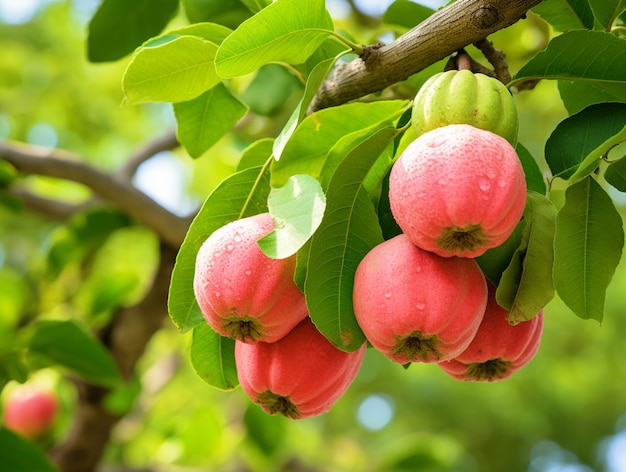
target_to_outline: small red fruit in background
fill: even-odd
[[[495,298],[495,286],[489,282],[489,300],[483,320],[474,339],[467,349],[454,359],[438,364],[448,375],[458,380],[482,382],[492,382],[508,378],[530,362],[538,350],[542,334],[544,318],[542,311],[530,320],[519,323],[513,326],[506,319],[507,311],[498,305]]]
[[[526,199],[526,187],[524,171],[515,150],[507,140],[491,132],[463,124],[453,124],[426,132],[409,144],[393,166],[390,176],[389,189],[389,199],[392,213],[401,229],[413,243],[424,249],[442,256],[478,257],[488,249],[502,244],[512,232],[522,216]]]
[[[232,222],[212,233],[199,250],[196,261],[194,280],[194,292],[204,317],[208,324],[221,335],[245,342],[253,343],[258,341],[273,342],[281,338],[308,315],[304,296],[293,280],[296,262],[295,255],[285,259],[273,259],[266,256],[257,244],[257,240],[274,230],[273,220],[268,212]]]
[[[281,414],[292,419],[301,419],[326,413],[349,387],[356,376],[363,360],[366,344],[353,352],[347,352],[340,350],[330,343],[317,329],[308,316],[283,338],[273,343],[265,343],[261,342],[254,344],[235,342],[235,360],[240,383],[242,388],[252,401],[258,404],[269,414]]]
[[[50,430],[54,422],[58,407],[56,396],[49,391],[30,385],[23,385],[10,391],[4,405],[3,420],[5,427],[28,439],[33,439],[38,437]]]
[[[487,289],[485,277],[475,261],[467,258],[444,258],[415,246],[406,235],[401,234],[376,246],[363,259],[356,270],[353,294],[354,311],[357,321],[370,343],[391,360],[403,364],[410,362],[438,362],[450,359],[460,354],[470,343],[479,327],[487,302]]]

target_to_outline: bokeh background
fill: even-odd
[[[299,422],[266,415],[238,389],[227,393],[211,388],[193,373],[188,357],[190,335],[181,335],[168,320],[151,342],[135,379],[107,399],[112,410],[128,413],[115,430],[103,462],[104,469],[183,471],[204,470],[244,471],[305,470],[315,471],[626,472],[626,263],[622,261],[608,290],[603,324],[577,319],[557,298],[545,308],[545,328],[541,348],[532,363],[504,383],[476,384],[453,381],[434,365],[411,365],[407,370],[369,349],[357,380],[329,414]],[[85,53],[86,25],[100,2],[95,0],[0,0],[0,138],[73,151],[100,169],[110,170],[121,166],[128,155],[151,137],[175,126],[171,104],[155,104],[129,107],[122,104],[121,80],[128,58],[113,63],[89,64]],[[13,210],[9,201],[0,203],[0,336],[32,317],[74,317],[95,328],[104,322],[116,306],[131,304],[143,295],[154,269],[158,251],[156,238],[148,230],[135,226],[119,230],[97,251],[87,277],[71,262],[51,275],[48,251],[54,241],[64,237],[63,225]],[[269,71],[272,81],[281,80],[281,86],[255,90],[249,77],[233,85],[254,112],[232,133],[194,162],[182,151],[161,153],[140,167],[134,183],[172,211],[186,215],[199,205],[214,187],[233,170],[242,149],[255,139],[278,133],[303,89],[281,70]],[[556,124],[567,116],[554,83],[544,83],[515,97],[521,117],[520,139],[545,170],[542,147]],[[505,50],[512,72],[547,42],[552,32],[540,19],[533,16],[491,37],[497,47]],[[342,0],[326,2],[338,26],[358,36],[361,42],[370,43],[374,38],[393,39],[393,31],[364,24]],[[62,398],[62,415],[54,433],[56,439],[62,438],[71,420],[75,391],[59,372],[47,370],[36,373],[36,381],[53,385]],[[38,177],[28,179],[28,185],[41,194],[76,203],[88,198],[87,190],[76,184]],[[385,11],[390,1],[355,2],[361,12],[375,17]],[[172,23],[185,24],[182,14]],[[423,2],[435,8],[443,2]]]

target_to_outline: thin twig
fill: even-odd
[[[124,166],[119,169],[118,174],[120,178],[131,180],[134,175],[141,164],[148,160],[152,157],[161,152],[176,149],[180,145],[177,138],[175,130],[170,130],[148,142],[135,151],[127,160]]]
[[[76,182],[86,186],[103,199],[152,229],[168,243],[175,247],[179,247],[184,239],[190,222],[189,218],[179,217],[161,206],[145,194],[126,181],[92,167],[73,154],[60,150],[56,150],[18,143],[1,142],[0,147],[0,157],[15,166],[18,171],[24,174],[48,176]]]
[[[505,59],[505,54],[500,50],[494,48],[493,43],[485,38],[474,43],[474,46],[478,48],[493,67],[497,78],[506,85],[511,81],[511,75],[509,70],[507,61]]]

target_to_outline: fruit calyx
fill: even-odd
[[[300,419],[301,414],[297,406],[291,401],[289,397],[276,394],[268,390],[267,390],[258,395],[257,402],[265,411],[272,415],[279,414],[291,419]]]
[[[222,328],[228,337],[244,342],[255,342],[264,335],[263,327],[256,317],[246,316],[233,316],[233,317],[225,319]]]
[[[466,378],[477,381],[492,381],[501,379],[508,375],[511,362],[500,358],[496,358],[480,363],[473,363],[468,365],[466,373]]]
[[[436,239],[437,244],[443,251],[451,253],[459,250],[462,254],[467,252],[472,253],[485,246],[490,242],[490,238],[484,233],[481,225],[477,224],[470,224],[464,227],[453,226],[442,229],[440,237]]]
[[[438,359],[442,356],[438,348],[439,340],[437,336],[433,335],[424,335],[418,331],[414,331],[408,335],[395,337],[397,341],[392,350],[393,355],[396,356],[400,354],[405,356],[407,360],[411,362],[420,361],[430,362],[433,358]]]

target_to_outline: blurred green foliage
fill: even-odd
[[[134,380],[108,398],[111,410],[128,413],[115,430],[103,462],[107,465],[166,470],[274,471],[279,470],[344,471],[448,471],[481,472],[554,471],[568,463],[577,472],[610,470],[606,464],[606,439],[626,426],[626,299],[626,265],[622,261],[609,287],[603,325],[575,317],[557,298],[547,306],[544,337],[539,353],[531,364],[508,380],[497,384],[460,383],[449,378],[434,365],[413,365],[405,370],[371,349],[354,384],[333,409],[323,416],[296,422],[266,415],[239,390],[227,393],[208,387],[193,373],[189,359],[190,334],[181,335],[168,320],[152,341]],[[121,77],[129,58],[113,63],[91,64],[86,61],[86,21],[77,15],[76,2],[64,1],[50,4],[25,24],[0,24],[0,138],[53,145],[76,153],[100,168],[115,169],[143,142],[174,125],[171,105],[122,106]],[[145,289],[156,264],[156,241],[144,230],[99,214],[98,234],[82,235],[80,221],[65,226],[27,213],[14,204],[0,205],[0,345],[10,346],[18,327],[35,318],[76,317],[90,327],[100,326],[114,307],[135,302]],[[253,111],[235,133],[222,139],[201,159],[192,160],[181,151],[175,153],[176,163],[192,177],[184,181],[186,195],[199,203],[235,166],[239,152],[257,138],[276,135],[286,121],[301,87],[274,66],[262,69],[257,77],[234,80],[233,85]],[[558,98],[556,84],[547,82],[515,97],[521,115],[520,141],[546,170],[542,148],[554,127],[569,114]],[[506,53],[512,72],[548,40],[552,31],[539,19],[533,15],[489,38]],[[73,202],[83,202],[90,195],[79,185],[31,177],[27,182],[41,194]],[[370,42],[375,32],[352,16],[336,20],[336,26],[357,35],[359,41]],[[67,381],[58,379],[64,400],[64,423],[72,416],[73,393]],[[420,82],[419,75],[394,88],[410,96]],[[269,95],[256,90],[278,81],[282,86]],[[186,2],[189,16],[202,2]],[[185,24],[181,15],[172,22]]]

